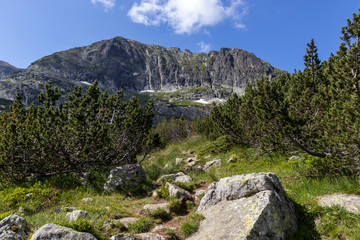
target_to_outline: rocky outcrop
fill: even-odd
[[[339,194],[332,194],[330,195],[325,195],[318,198],[318,205],[322,207],[330,207],[339,206],[345,209],[347,212],[355,214],[360,214],[360,195]]]
[[[280,182],[276,175],[271,173],[257,173],[253,174],[235,176],[222,179],[218,182],[211,184],[207,192],[201,201],[198,210],[206,218],[201,223],[198,232],[188,239],[194,240],[205,239],[213,240],[218,239],[228,240],[235,239],[269,239],[282,240],[287,239],[297,231],[297,223],[294,208]]]
[[[17,68],[13,66],[6,62],[0,60],[0,79],[5,79],[10,76],[10,74],[19,69],[17,69]]]
[[[29,230],[28,225],[25,219],[16,215],[12,215],[7,217],[0,221],[0,239],[3,240],[17,240],[26,239],[26,236]]]
[[[110,174],[104,186],[104,190],[107,192],[117,191],[122,189],[125,188],[132,188],[138,186],[138,185],[146,182],[146,175],[144,169],[138,164],[127,164],[122,166],[121,166],[111,170]]]
[[[84,240],[96,240],[96,239],[92,234],[83,232],[78,232],[72,229],[60,226],[53,224],[46,224],[37,230],[31,238],[31,240]]]
[[[263,75],[273,78],[276,74],[276,69],[253,54],[244,50],[223,48],[218,51],[212,51],[208,54],[202,53],[192,53],[188,50],[182,51],[177,48],[166,48],[154,45],[148,45],[120,37],[116,37],[109,40],[100,41],[85,47],[80,47],[52,54],[32,63],[27,69],[16,71],[6,80],[0,82],[0,98],[13,99],[16,92],[20,92],[28,104],[35,99],[37,95],[43,88],[45,83],[52,79],[54,83],[63,93],[67,93],[76,85],[85,86],[95,81],[95,79],[99,80],[99,85],[109,92],[113,92],[120,89],[137,92],[143,90],[153,90],[170,91],[186,87],[208,86],[219,98],[223,89],[238,92],[245,87],[247,83],[259,78]]]

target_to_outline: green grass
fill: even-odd
[[[360,234],[360,215],[349,214],[340,208],[322,208],[317,205],[317,198],[322,195],[335,193],[360,194],[359,181],[356,177],[341,175],[330,175],[322,174],[310,176],[306,174],[313,165],[309,166],[288,162],[288,156],[275,152],[269,153],[264,155],[258,150],[229,143],[223,139],[211,141],[201,136],[194,136],[183,141],[169,144],[166,148],[158,150],[150,154],[142,164],[147,174],[149,185],[157,186],[156,181],[161,175],[182,171],[184,165],[175,165],[175,158],[185,158],[196,156],[201,163],[215,159],[222,159],[222,167],[205,172],[187,172],[194,180],[189,184],[178,184],[182,187],[192,191],[196,186],[213,182],[228,176],[259,172],[273,172],[278,176],[295,206],[299,223],[299,230],[294,239],[357,239]],[[3,184],[0,188],[0,220],[11,214],[18,214],[19,207],[24,208],[30,212],[26,218],[33,230],[34,230],[49,222],[66,222],[65,213],[56,213],[54,209],[73,206],[88,212],[90,217],[86,223],[81,223],[78,227],[86,228],[102,237],[110,237],[117,229],[106,230],[102,228],[103,221],[134,216],[140,211],[145,204],[157,202],[156,200],[143,195],[131,195],[124,193],[103,194],[103,188],[108,172],[101,173],[94,173],[95,178],[90,185],[82,186],[74,176],[64,176],[50,179],[35,183],[28,183],[12,186]],[[169,198],[173,219],[162,211],[149,218],[143,218],[130,228],[132,233],[146,231],[161,221],[178,221],[181,227],[176,231],[167,234],[174,239],[178,238],[175,233],[185,236],[193,234],[202,218],[194,215],[195,207],[191,204]],[[237,163],[226,163],[229,158],[237,158]],[[92,198],[93,201],[85,203],[80,200],[84,198]],[[176,215],[180,215],[181,219],[177,220]],[[162,168],[168,163],[169,168]],[[150,193],[147,189],[146,194]]]

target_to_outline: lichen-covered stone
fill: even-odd
[[[138,220],[139,220],[139,218],[133,217],[124,217],[126,218],[116,219],[117,220],[104,221],[103,226],[105,229],[109,229],[110,227],[118,225],[120,223],[127,229],[129,228],[131,224],[132,224]]]
[[[89,216],[88,217],[88,212],[80,210],[75,210],[66,214],[66,217],[70,222],[79,220],[81,218],[88,218]]]
[[[46,224],[37,230],[31,238],[31,240],[97,240],[92,234],[83,232],[78,232],[72,229],[60,226],[53,224]]]
[[[170,197],[187,199],[191,199],[192,198],[191,193],[181,188],[174,184],[167,182],[166,184],[166,188],[168,189]]]
[[[286,202],[291,203],[280,181],[275,174],[271,173],[252,173],[254,174],[238,175],[224,178],[217,182],[212,183],[209,187],[205,195],[202,199],[199,206],[198,211],[200,212],[210,206],[212,206],[221,201],[234,200],[250,196],[262,191],[268,190],[277,192],[282,199]]]
[[[210,240],[255,240],[259,239],[270,240],[285,240],[296,232],[297,228],[297,223],[291,208],[282,204],[284,204],[276,192],[266,190],[257,193],[251,197],[246,197],[231,201],[223,201],[201,212],[205,218],[201,223],[199,229],[189,240],[201,240],[205,239]]]
[[[224,240],[241,239],[247,240],[258,239],[268,239],[283,240],[287,239],[297,231],[297,221],[293,205],[275,174],[271,173],[253,173],[255,174],[240,175],[224,178],[210,185],[198,208],[198,212],[204,215],[205,219],[201,224],[199,230],[190,240],[210,239],[220,239]]]
[[[347,212],[355,214],[360,214],[360,197],[359,195],[339,194],[332,194],[330,195],[326,195],[319,197],[318,201],[318,205],[324,207],[331,207],[336,206],[336,205],[344,208]]]
[[[138,164],[128,164],[121,166],[111,170],[110,174],[104,186],[104,191],[109,192],[120,190],[123,188],[130,188],[138,186],[138,185],[146,182],[146,175],[144,169]]]
[[[160,183],[166,179],[173,180],[175,182],[177,182],[188,183],[192,181],[192,179],[191,177],[187,175],[182,172],[178,172],[180,173],[165,175],[161,176],[157,181],[159,183]]]
[[[18,240],[25,239],[25,235],[26,236],[28,231],[29,231],[28,225],[25,219],[19,216],[15,215],[11,215],[7,217],[0,221],[0,239],[3,240]]]

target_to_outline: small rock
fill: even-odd
[[[86,186],[84,185],[89,185],[91,181],[91,179],[92,177],[90,172],[83,172],[85,173],[81,173],[79,176],[80,181],[81,185]]]
[[[21,207],[19,207],[18,212],[19,213],[25,215],[25,216],[29,214],[28,210]]]
[[[139,218],[133,217],[125,217],[127,218],[122,218],[118,220],[128,229],[130,226],[130,225],[139,220]]]
[[[83,232],[78,232],[70,228],[68,228],[60,226],[53,224],[46,224],[37,230],[31,238],[31,240],[84,240],[97,240],[92,234]]]
[[[227,162],[228,163],[236,163],[237,161],[237,160],[231,157]]]
[[[168,229],[175,230],[177,229],[174,227],[168,227],[164,225],[158,225],[150,232],[160,232]]]
[[[211,155],[208,155],[204,157],[204,159],[208,159],[211,158]]]
[[[118,234],[113,236],[109,239],[112,240],[136,240],[136,237],[134,235],[130,234]]]
[[[137,234],[136,237],[142,240],[165,240],[167,239],[162,236],[158,234],[154,233],[140,233],[142,234]]]
[[[180,173],[165,175],[160,177],[157,181],[157,183],[161,183],[164,179],[168,179],[172,180],[176,182],[188,183],[192,181],[192,178],[189,176],[181,172],[178,172]]]
[[[158,198],[159,196],[159,194],[157,190],[156,190],[152,192],[152,197],[154,198]]]
[[[170,166],[171,165],[167,164],[161,169],[165,170],[169,168]]]
[[[55,208],[55,212],[57,213],[64,212],[71,212],[76,210],[76,207],[66,207],[62,208]]]
[[[318,198],[318,205],[322,207],[332,207],[337,205],[344,208],[347,212],[355,214],[360,214],[360,195],[337,194],[332,194],[330,195],[325,195]]]
[[[210,169],[215,167],[219,167],[221,166],[221,162],[223,162],[219,159],[214,159],[214,160],[201,164],[200,166],[195,169],[197,170],[206,171],[210,170]]]
[[[80,210],[76,210],[72,212],[66,214],[66,217],[70,222],[79,220],[81,218],[88,218],[88,212]]]
[[[167,182],[166,184],[166,188],[170,191],[169,192],[170,197],[181,198],[187,199],[191,199],[192,198],[191,194],[187,191],[179,187],[174,184]]]
[[[93,201],[93,199],[91,198],[83,198],[81,201],[85,203]]]
[[[109,192],[120,190],[123,188],[131,187],[135,187],[146,182],[146,175],[144,169],[138,164],[128,164],[121,166],[111,170],[110,174],[104,186],[104,191]]]
[[[158,204],[146,204],[143,208],[147,213],[151,213],[160,208],[161,209],[165,210],[167,213],[171,213],[170,212],[169,206],[168,208],[169,203],[162,203]]]
[[[292,156],[287,160],[290,161],[295,161],[300,159],[302,157],[296,156]]]
[[[24,239],[27,234],[29,230],[29,228],[26,220],[23,218],[19,216],[15,215],[10,215],[0,221],[0,239],[3,240],[15,240]]]
[[[176,158],[175,161],[176,161],[176,165],[177,165],[183,162],[185,160],[182,158]]]

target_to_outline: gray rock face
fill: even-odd
[[[198,211],[205,216],[205,220],[201,224],[199,230],[190,240],[207,239],[222,239],[226,240],[235,239],[274,239],[283,240],[294,234],[297,230],[297,223],[294,208],[280,182],[274,173],[253,173],[255,174],[240,175],[221,179],[221,180],[210,185],[207,192],[201,201],[199,206]]]
[[[208,86],[215,90],[220,86],[235,91],[244,88],[247,83],[259,78],[263,75],[271,77],[276,75],[276,69],[253,54],[240,49],[233,49],[223,48],[219,51],[212,51],[208,54],[202,53],[192,53],[188,51],[183,52],[176,48],[166,48],[154,45],[148,45],[120,37],[97,42],[88,46],[75,48],[66,51],[58,52],[32,63],[27,69],[14,72],[7,81],[0,82],[0,98],[14,99],[16,92],[20,92],[28,104],[34,99],[47,81],[52,78],[54,85],[64,92],[68,92],[76,85],[84,85],[83,81],[91,83],[98,78],[100,86],[105,88],[109,93],[122,88],[129,91],[156,90],[168,91],[188,87]]]
[[[190,199],[192,198],[191,193],[179,187],[174,184],[167,182],[166,184],[166,188],[170,191],[169,192],[170,197],[181,198],[186,199]]]
[[[6,62],[0,60],[0,79],[4,78],[4,79],[6,78],[12,73],[16,70],[17,70],[17,68],[13,66]]]
[[[180,173],[165,175],[160,177],[157,181],[159,183],[160,183],[166,179],[169,179],[175,181],[173,182],[177,182],[188,183],[192,181],[192,178],[189,176],[181,172],[178,172]]]
[[[360,196],[358,195],[338,194],[333,194],[329,195],[321,196],[318,200],[318,205],[324,207],[331,207],[336,206],[336,205],[344,208],[347,212],[355,214],[360,214]]]
[[[110,174],[104,186],[104,191],[109,192],[120,190],[123,188],[129,188],[138,186],[138,185],[146,182],[146,177],[145,172],[142,167],[138,164],[128,164],[121,166],[111,170]]]
[[[81,218],[88,218],[88,212],[80,210],[75,210],[66,214],[66,217],[70,222],[79,220]]]
[[[25,239],[26,234],[29,230],[27,223],[25,219],[16,215],[12,215],[7,217],[0,221],[0,239],[3,240],[16,240]]]
[[[96,239],[92,234],[83,232],[78,232],[72,229],[60,226],[53,224],[46,224],[37,230],[31,238],[31,240],[96,240]]]

